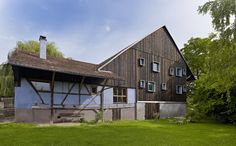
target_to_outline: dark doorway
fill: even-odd
[[[155,115],[156,117],[158,112],[159,114],[159,106],[161,106],[157,103],[146,103],[145,106],[145,119],[154,119],[155,117]]]
[[[117,109],[112,109],[112,120],[121,120],[121,109],[119,108],[115,108]]]

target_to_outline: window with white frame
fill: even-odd
[[[144,58],[140,58],[139,61],[139,65],[141,66],[145,66],[145,59]]]
[[[182,68],[178,67],[176,67],[176,76],[181,77],[182,77]]]
[[[162,91],[166,91],[167,89],[166,83],[161,83],[161,89]]]
[[[169,70],[169,74],[170,76],[174,76],[174,72],[175,72],[173,67],[170,67]]]
[[[127,103],[127,88],[115,87],[113,89],[113,103]]]
[[[167,90],[167,86],[166,83],[162,83],[161,85],[161,89],[162,91],[166,91]]]
[[[160,63],[158,62],[153,62],[152,65],[152,71],[155,72],[160,72]]]
[[[145,88],[145,80],[140,80],[139,85],[140,88]]]
[[[151,81],[149,81],[148,84],[148,92],[156,92],[156,86],[155,82]]]
[[[176,94],[182,94],[183,93],[183,89],[182,85],[176,85]]]
[[[187,91],[186,85],[183,85],[183,93],[186,93]]]
[[[186,76],[187,72],[186,74],[186,69],[184,67],[182,72],[183,76]]]

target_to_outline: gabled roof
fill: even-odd
[[[186,61],[182,54],[178,48],[178,47],[175,42],[171,35],[166,27],[167,26],[162,26],[162,27],[155,30],[147,35],[141,39],[133,43],[127,47],[123,49],[119,52],[111,57],[107,59],[98,65],[98,70],[101,71],[102,69],[116,58],[126,51],[128,50],[141,41],[153,33],[161,29],[165,29],[164,30],[167,34],[171,40],[175,47],[179,53],[181,57],[184,61],[187,67],[187,69],[190,74],[188,76],[187,81],[195,80],[195,78]]]
[[[72,60],[73,59],[58,58],[47,56],[47,59],[41,59],[38,54],[26,52],[19,49],[17,49],[13,52],[12,52],[10,56],[9,55],[8,63],[15,66],[30,68],[56,72],[69,74],[74,75],[78,75],[91,77],[104,78],[118,78],[114,73],[110,72],[106,72],[98,71],[97,69],[97,65],[95,64]]]

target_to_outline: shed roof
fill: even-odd
[[[90,77],[107,78],[114,79],[119,77],[114,74],[114,73],[106,71],[98,71],[97,69],[97,65],[95,64],[72,60],[73,59],[58,58],[47,56],[47,59],[43,59],[39,58],[39,54],[35,53],[26,52],[19,49],[16,49],[15,51],[10,54],[8,59],[8,63],[15,66],[30,68],[44,70],[57,72],[75,75],[87,76]]]

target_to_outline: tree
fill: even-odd
[[[184,48],[180,50],[183,53],[188,64],[191,68],[191,70],[196,77],[197,77],[198,79],[200,74],[205,72],[204,70],[206,64],[205,63],[208,52],[207,47],[211,44],[211,40],[215,37],[212,35],[211,37],[207,38],[192,38],[187,42],[189,43],[184,44]]]
[[[13,73],[10,65],[4,63],[0,65],[0,96],[14,96],[14,82]],[[22,42],[22,41],[17,42],[17,44],[16,48],[26,51],[35,53],[39,52],[39,42],[31,40],[29,41]],[[57,48],[54,43],[50,42],[48,42],[46,48],[47,46],[47,53],[49,56],[53,56],[59,58],[63,58],[64,56]]]
[[[220,33],[221,40],[222,39],[227,40],[236,40],[236,1],[234,0],[212,0],[214,1],[210,1],[201,6],[200,5],[198,10],[200,14],[205,14],[209,13],[210,14],[212,18],[212,22],[214,29]]]
[[[207,38],[191,38],[182,50],[183,54],[190,66],[198,77],[198,80],[194,84],[193,88],[188,96],[188,106],[190,110],[188,114],[193,118],[198,118],[198,119],[206,117],[225,122],[236,123],[236,0],[212,0],[199,7],[198,11],[202,14],[210,14],[212,18],[212,22],[213,26],[217,33],[218,37],[214,36],[214,35]]]
[[[18,41],[17,44],[16,48],[30,52],[36,53],[39,52],[39,48],[40,46],[39,42],[32,40],[24,42],[21,41]],[[58,50],[54,43],[53,42],[49,42],[46,47],[47,49],[47,55],[52,56],[59,58],[63,58],[64,57],[63,53],[62,53],[59,51]]]

